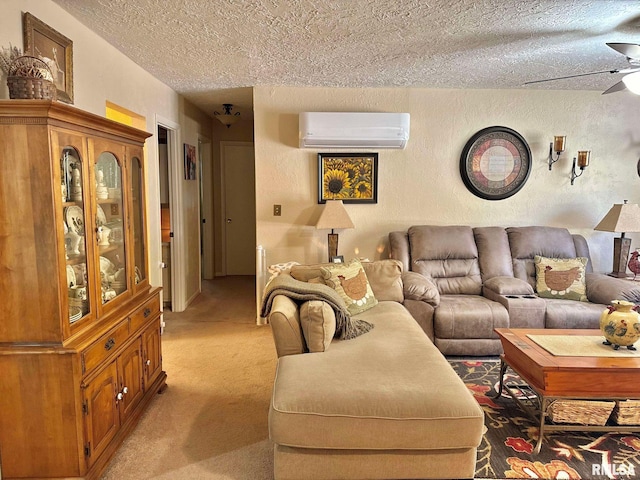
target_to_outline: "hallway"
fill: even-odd
[[[103,480],[176,479],[272,479],[272,448],[268,438],[267,418],[276,362],[276,355],[269,326],[256,326],[255,276],[229,276],[203,282],[203,292],[183,313],[165,312],[166,327],[162,339],[163,365],[168,377],[166,391],[155,398],[131,435],[126,439],[103,475]]]

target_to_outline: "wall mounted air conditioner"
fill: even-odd
[[[318,112],[304,112],[299,114],[299,148],[396,148],[401,149],[405,147],[409,137],[410,113]]]

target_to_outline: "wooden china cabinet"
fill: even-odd
[[[57,102],[33,100],[0,100],[0,331],[0,468],[2,478],[98,478],[121,442],[132,429],[155,394],[165,387],[166,375],[162,368],[160,333],[160,289],[149,286],[145,210],[143,144],[149,134]]]

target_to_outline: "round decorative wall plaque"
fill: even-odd
[[[492,126],[479,131],[470,138],[463,150],[460,162],[460,172],[463,180],[468,190],[478,197],[489,200],[499,200],[507,198],[518,192],[524,185],[530,173],[531,165],[531,151],[525,139],[517,132],[506,127],[498,126]]]

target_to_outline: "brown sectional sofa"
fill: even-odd
[[[565,228],[535,226],[502,228],[498,227],[442,226],[423,225],[410,227],[407,232],[393,232],[389,234],[390,257],[399,260],[403,265],[405,273],[403,278],[405,290],[426,291],[430,287],[437,290],[437,294],[431,294],[430,307],[407,305],[413,316],[439,349],[446,355],[493,355],[501,353],[500,342],[494,332],[494,328],[598,328],[600,314],[611,300],[619,298],[637,288],[630,282],[600,274],[593,273],[588,245],[583,236],[570,234]],[[535,294],[536,272],[534,264],[535,255],[551,258],[587,257],[586,276],[587,302],[571,300],[540,298]]]
[[[428,302],[434,291],[404,291],[401,263],[391,259],[362,264],[379,304],[351,318],[369,321],[374,326],[371,331],[350,340],[334,339],[327,344],[327,332],[332,336],[331,325],[333,310],[322,308],[321,301],[313,300],[301,304],[284,295],[274,295],[268,318],[279,358],[269,415],[269,433],[274,445],[275,480],[333,479],[381,479],[474,478],[476,452],[484,430],[484,416],[482,410],[442,354],[429,339],[402,303],[409,303],[415,315],[434,310]],[[289,274],[299,281],[317,281],[321,265],[294,267]],[[309,326],[310,311],[319,322]],[[310,344],[316,353],[308,353]]]

